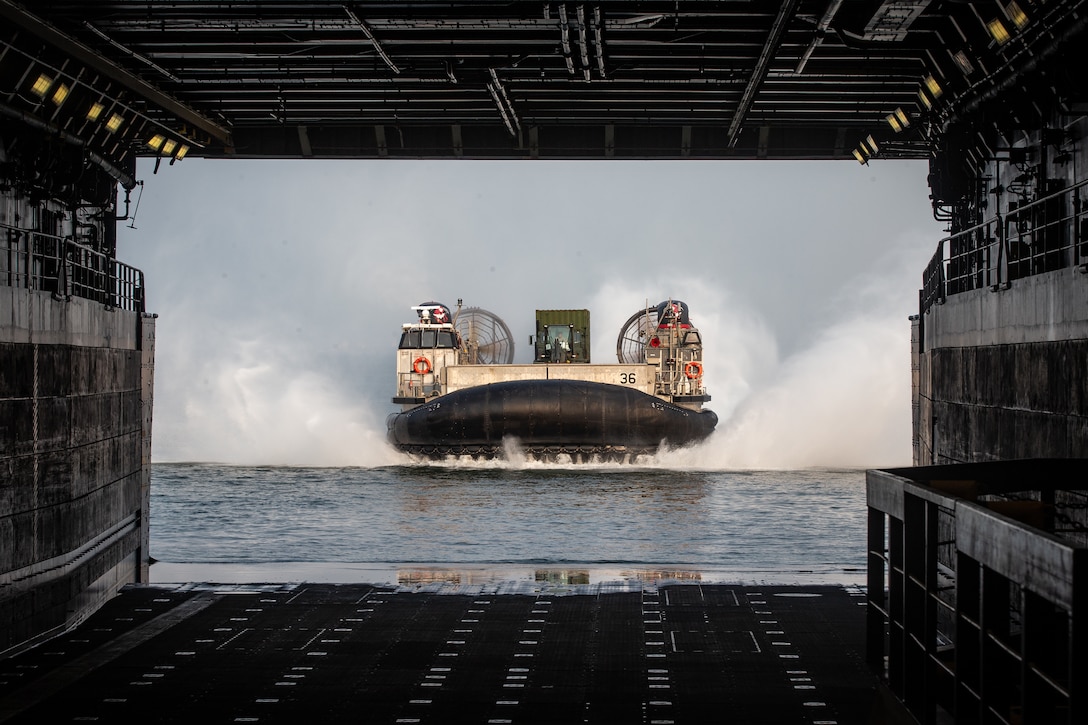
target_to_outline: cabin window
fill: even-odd
[[[454,337],[452,332],[448,330],[409,330],[402,333],[399,349],[428,349],[443,348],[452,349],[456,348]]]

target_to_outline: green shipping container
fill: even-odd
[[[590,363],[590,312],[587,308],[578,310],[536,310],[535,362],[544,363]]]

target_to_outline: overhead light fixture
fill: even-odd
[[[865,157],[859,149],[853,149],[853,155],[859,163],[863,165],[867,163],[867,159]]]
[[[938,98],[943,94],[943,89],[933,75],[929,75],[924,80],[925,87],[934,100]]]
[[[120,115],[115,113],[109,118],[105,125],[107,130],[112,133],[117,131],[125,120]]]
[[[953,58],[957,65],[965,75],[970,75],[974,70],[973,64],[964,51],[961,50],[954,54]]]
[[[885,119],[895,132],[898,133],[910,126],[910,122],[909,117],[901,107],[896,109],[893,113],[888,114]]]
[[[95,102],[90,107],[86,116],[87,120],[93,121],[97,121],[101,114],[106,109],[103,103]]]
[[[876,142],[873,138],[871,134],[866,137],[866,141],[873,154],[875,154],[880,150]]]
[[[60,83],[56,87],[52,96],[52,101],[55,105],[59,106],[63,103],[70,93],[70,89],[65,83]]]
[[[175,156],[175,160],[180,160],[184,159],[188,152],[190,147],[186,144],[182,144],[178,150]]]
[[[52,85],[53,81],[50,77],[44,74],[40,74],[31,87],[32,92],[43,99]]]
[[[1017,28],[1020,29],[1024,27],[1028,21],[1028,17],[1017,2],[1015,0],[1007,5],[1005,9],[1008,17]]]
[[[174,150],[178,145],[176,141],[167,139],[162,147],[162,153],[166,155],[172,155]]]
[[[151,148],[158,151],[162,148],[165,138],[162,134],[155,134],[152,138],[147,141],[147,145]]]
[[[932,102],[923,89],[919,89],[918,96],[920,100],[927,110],[932,110],[933,106]]]
[[[999,18],[995,18],[987,23],[987,28],[991,35],[998,44],[1002,45],[1010,39],[1010,34]]]

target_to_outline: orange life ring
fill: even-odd
[[[431,370],[431,365],[428,359],[422,356],[415,359],[413,363],[413,369],[416,373],[421,375],[429,373]]]
[[[685,365],[684,372],[688,379],[695,379],[702,376],[703,369],[701,363],[694,361],[690,361]]]

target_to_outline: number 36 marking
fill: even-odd
[[[621,384],[636,384],[636,373],[621,373]]]

